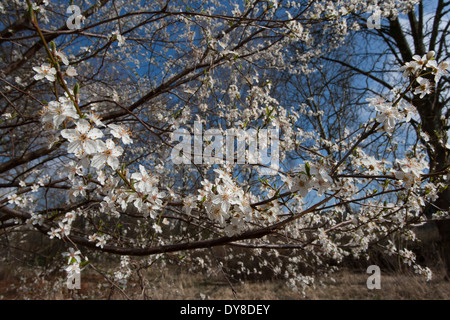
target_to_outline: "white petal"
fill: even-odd
[[[101,169],[106,161],[106,156],[105,156],[101,154],[96,154],[93,158],[91,162],[91,164],[94,168],[99,169]]]
[[[125,144],[132,144],[133,142],[131,138],[127,135],[122,137],[122,142]]]
[[[94,128],[89,131],[88,136],[89,138],[95,140],[103,137],[103,132],[100,130],[96,128]]]
[[[63,129],[61,132],[62,137],[70,141],[70,142],[76,140],[78,135],[76,130],[72,129]]]
[[[53,118],[53,123],[55,127],[59,127],[59,126],[66,118],[66,116],[64,115],[58,115],[54,117]]]
[[[97,152],[97,144],[96,142],[91,140],[88,140],[84,142],[84,150],[85,150],[87,154],[92,154]]]
[[[142,176],[148,176],[148,175],[144,166],[140,165],[139,164],[139,169],[141,173]]]
[[[113,149],[112,150],[112,156],[117,157],[119,157],[121,154],[122,156],[123,150],[120,146],[118,146]]]
[[[79,140],[75,140],[75,141],[70,142],[68,148],[68,152],[71,153],[76,153],[82,149],[82,145],[80,141]]]
[[[77,123],[77,131],[81,133],[86,133],[88,132],[90,128],[90,123],[83,119],[80,119]]]
[[[115,148],[115,144],[113,140],[109,139],[105,141],[106,147],[108,149],[113,149]]]
[[[119,164],[119,160],[116,158],[109,157],[107,160],[108,165],[111,166],[112,169],[116,170],[118,168]]]
[[[136,173],[132,173],[131,178],[135,180],[141,180],[142,177],[140,173],[134,172]]]

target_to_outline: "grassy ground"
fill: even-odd
[[[434,275],[433,280],[427,283],[424,278],[409,272],[402,274],[381,274],[381,289],[368,290],[366,284],[368,274],[343,271],[334,275],[334,282],[326,278],[316,280],[316,288],[307,288],[304,296],[300,293],[288,289],[284,281],[269,281],[238,283],[229,284],[222,274],[207,278],[200,275],[189,274],[178,268],[147,273],[141,280],[146,281],[145,290],[142,290],[142,281],[134,281],[123,293],[106,281],[104,277],[93,270],[87,270],[82,273],[81,288],[74,297],[81,299],[124,299],[128,298],[135,299],[173,300],[183,299],[190,300],[210,299],[215,300],[219,299],[266,300],[295,300],[299,299],[328,300],[374,299],[405,300],[450,300],[450,282],[443,280],[442,276],[438,273]],[[14,275],[14,271],[4,268],[0,273],[0,299],[10,300],[15,299],[42,299],[49,300],[72,299],[73,297],[63,280],[64,275],[55,275],[54,277],[34,275],[32,271],[22,272],[20,276]],[[323,281],[323,286],[317,283]]]

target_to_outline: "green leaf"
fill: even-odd
[[[311,177],[310,168],[310,166],[308,162],[305,162],[305,167],[307,176],[310,177]]]
[[[80,268],[82,268],[89,264],[91,262],[88,260],[84,260],[86,261],[82,261],[80,264]]]

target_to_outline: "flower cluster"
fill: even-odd
[[[199,203],[204,208],[209,219],[217,223],[220,227],[224,228],[224,232],[228,235],[234,235],[246,230],[246,222],[250,221],[255,218],[253,215],[254,211],[250,205],[254,198],[250,194],[246,194],[236,183],[233,179],[230,173],[220,169],[215,169],[217,176],[213,184],[207,180],[202,181],[203,188],[199,192],[197,199],[191,197],[187,197],[184,202],[184,210],[188,215],[193,208],[197,208]]]
[[[413,60],[407,63],[399,69],[403,76],[412,79],[413,93],[422,99],[426,95],[431,94],[433,89],[433,85],[430,78],[425,76],[428,74],[434,75],[434,83],[437,84],[442,76],[448,73],[449,63],[444,60],[438,64],[435,58],[435,52],[431,51],[421,57],[417,55],[413,55]],[[397,123],[402,120],[406,122],[410,121],[414,108],[408,103],[404,101],[399,93],[394,89],[395,102],[391,102],[381,98],[368,98],[369,105],[373,106],[377,112],[376,121],[383,125],[383,129],[388,133],[392,133]]]
[[[66,270],[68,279],[74,279],[75,276],[80,274],[82,270],[82,265],[86,264],[88,261],[87,257],[85,257],[83,262],[81,251],[80,250],[76,250],[70,247],[68,252],[61,253],[67,260],[67,262],[68,266],[64,269]]]
[[[131,133],[124,125],[109,124],[105,131],[101,131],[105,126],[97,115],[91,111],[89,114],[80,114],[75,107],[74,98],[74,92],[68,91],[56,101],[49,102],[41,111],[41,120],[45,125],[47,129],[58,129],[63,123],[65,128],[60,131],[61,136],[69,142],[68,147],[68,152],[75,155],[78,159],[78,163],[71,162],[68,167],[69,172],[69,176],[75,185],[72,189],[71,194],[71,199],[75,198],[79,195],[85,195],[85,184],[73,180],[76,174],[82,177],[82,169],[94,168],[100,181],[104,181],[102,169],[107,166],[114,170],[118,169],[119,165],[119,158],[123,153],[123,148],[118,144],[121,140],[124,145],[132,144]],[[65,55],[60,51],[56,51],[55,55],[65,64],[68,63]],[[113,137],[102,140],[108,133]],[[66,128],[72,124],[74,128]]]
[[[419,85],[414,92],[416,94],[420,94],[420,98],[422,98],[427,94],[431,93],[431,84],[429,80],[419,76],[427,71],[431,71],[431,74],[434,75],[434,80],[437,85],[440,79],[443,75],[448,74],[449,62],[443,61],[438,64],[435,58],[435,51],[429,51],[428,53],[422,56],[416,55],[413,56],[413,60],[407,63],[398,70],[402,72],[404,77],[414,77]]]
[[[144,166],[139,165],[139,172],[134,172],[131,176],[134,186],[135,192],[128,197],[127,201],[131,203],[141,212],[146,212],[154,218],[155,211],[161,209],[163,204],[161,199],[163,199],[165,195],[165,192],[159,190],[157,186],[159,179],[156,175],[152,175],[148,173]]]
[[[56,78],[55,76],[57,72],[56,69],[49,64],[48,63],[44,63],[39,67],[33,67],[33,70],[37,73],[34,77],[35,80],[40,80],[45,78],[47,80],[51,82],[55,82]]]
[[[295,176],[281,175],[281,179],[287,186],[289,191],[298,192],[304,199],[312,189],[316,190],[318,196],[322,196],[324,192],[332,189],[333,180],[328,173],[326,167],[320,164],[312,164],[308,162],[299,165],[295,171],[297,172]]]
[[[47,127],[52,128],[59,128],[62,123],[67,120],[74,120],[79,119],[79,115],[77,113],[73,103],[67,96],[59,97],[58,101],[52,101],[47,104],[41,111],[41,120]]]
[[[394,173],[395,177],[400,180],[404,182],[405,187],[409,188],[416,184],[416,183],[421,181],[421,177],[425,172],[428,168],[428,164],[425,160],[425,155],[421,154],[415,157],[407,157],[403,159],[396,159],[396,162],[399,166],[399,170]]]

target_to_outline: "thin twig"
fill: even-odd
[[[213,251],[211,247],[209,247],[209,249],[214,259],[220,268],[221,271],[228,283],[232,291],[234,298],[237,299],[237,293],[232,284],[222,265],[218,260]]]
[[[104,278],[114,287],[120,291],[128,300],[132,300],[121,288],[112,281],[105,275],[103,273],[90,263],[89,266],[92,268]]]

